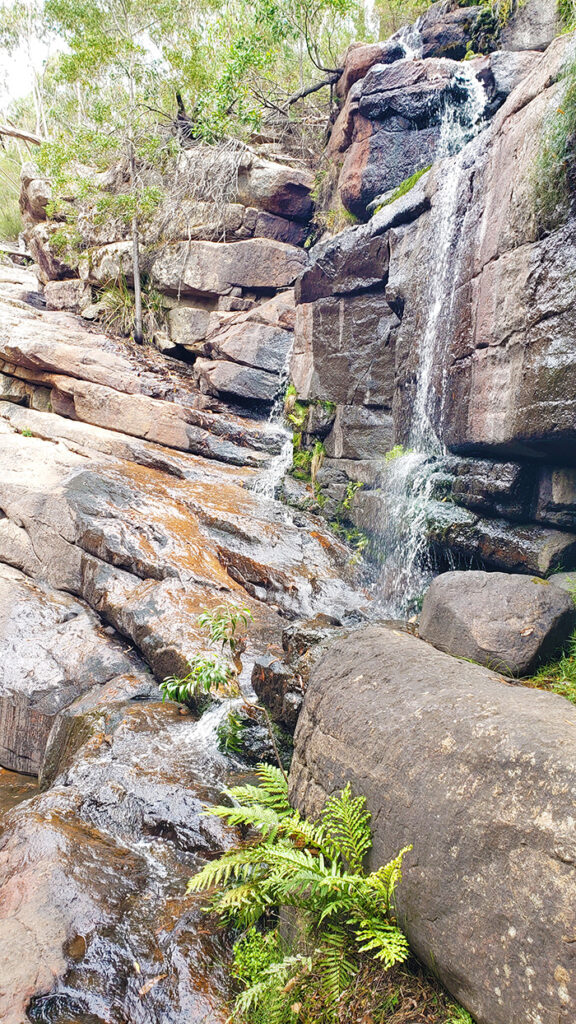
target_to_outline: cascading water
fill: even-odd
[[[284,403],[286,388],[290,379],[290,367],[292,351],[292,345],[287,352],[285,362],[279,378],[278,390],[269,415],[268,423],[271,430],[281,438],[281,447],[279,453],[272,457],[268,465],[251,486],[252,490],[267,499],[274,499],[278,488],[292,463],[293,451],[293,445],[292,432],[286,428],[284,409]]]
[[[422,56],[423,43],[420,29],[421,17],[414,24],[408,25],[402,28],[392,36],[390,42],[399,44],[404,51],[405,59],[410,60],[420,59]]]
[[[385,475],[385,497],[381,523],[381,549],[385,560],[379,584],[379,602],[387,615],[401,616],[413,610],[431,575],[431,568],[426,563],[428,518],[436,495],[440,461],[445,452],[440,432],[446,386],[446,349],[449,332],[442,327],[450,320],[454,294],[452,284],[457,266],[459,233],[458,207],[461,181],[466,159],[465,145],[481,130],[486,101],[484,89],[471,69],[464,66],[454,79],[450,97],[443,112],[438,156],[443,161],[441,185],[436,194],[432,209],[435,257],[435,271],[431,274],[426,324],[418,342],[418,370],[407,452],[388,464]]]

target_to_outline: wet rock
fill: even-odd
[[[57,715],[83,691],[97,684],[103,684],[129,671],[144,680],[146,673],[135,660],[127,656],[119,643],[101,633],[99,620],[86,606],[66,594],[56,592],[38,582],[34,583],[17,570],[0,565],[0,647],[3,653],[0,665],[0,765],[15,771],[38,775],[50,731]]]
[[[457,61],[464,59],[467,53],[468,45],[474,45],[475,38],[481,30],[484,11],[474,4],[462,6],[457,4],[435,3],[422,15],[418,22],[418,30],[420,35],[422,48],[422,57],[449,58]],[[496,24],[489,17],[488,22],[490,27],[496,30]],[[483,46],[478,52],[487,52]],[[490,48],[494,48],[494,41]]]
[[[326,400],[345,405],[391,405],[394,389],[394,339],[399,320],[382,294],[368,294],[343,298],[325,298],[298,306],[291,375],[300,397],[307,400],[314,399]]]
[[[339,194],[346,208],[358,216],[365,217],[367,207],[377,196],[399,185],[416,171],[432,163],[438,151],[443,106],[447,101],[457,104],[460,91],[464,100],[467,91],[459,84],[460,67],[455,61],[429,59],[422,61],[403,60],[390,65],[374,65],[362,81],[351,144],[346,153],[338,184]]]
[[[221,851],[229,844],[227,829],[201,814],[203,802],[216,799],[216,791],[202,783],[202,775],[220,776],[225,768],[216,754],[211,761],[192,718],[181,716],[173,705],[121,703],[109,692],[111,703],[95,698],[90,719],[90,695],[76,709],[76,717],[84,720],[84,730],[74,731],[74,743],[68,745],[59,781],[50,791],[6,815],[0,849],[0,951],[5,970],[0,980],[0,1011],[3,1021],[20,1024],[32,996],[31,1020],[63,1020],[62,1014],[118,1024],[138,1014],[188,1024],[209,1019],[224,1024],[227,992],[222,971],[213,964],[222,960],[225,951],[212,936],[198,904],[185,896],[186,879],[199,865],[206,850]]]
[[[529,523],[522,525],[511,524],[501,519],[488,519],[479,517],[466,509],[441,502],[431,502],[427,512],[427,527],[430,538],[437,551],[448,550],[459,556],[478,561],[487,567],[515,573],[526,573],[544,576],[561,568],[568,568],[576,564],[576,534],[548,528]]]
[[[404,846],[413,843],[413,851],[406,856],[397,897],[398,917],[416,954],[433,969],[450,991],[478,1020],[498,1024],[539,1018],[543,1024],[572,1021],[576,996],[573,955],[566,939],[576,931],[572,894],[576,845],[572,811],[576,746],[568,721],[576,723],[576,711],[564,698],[507,684],[488,669],[459,661],[402,632],[373,625],[336,641],[311,678],[295,737],[295,754],[290,775],[291,798],[302,813],[316,815],[326,795],[350,782],[354,791],[366,795],[375,840],[370,865],[383,865]]]
[[[358,43],[352,43],[347,49],[343,59],[343,71],[336,84],[336,95],[341,98],[345,98],[354,84],[365,77],[370,68],[376,64],[388,64],[404,56],[403,48],[392,40],[370,44]]]
[[[306,265],[308,256],[299,249],[270,239],[253,239],[234,243],[197,242],[192,246],[185,243],[177,243],[164,247],[152,264],[151,274],[154,285],[162,291],[171,294],[194,295],[198,294],[219,295],[228,295],[233,287],[269,291],[290,286]]]
[[[92,291],[90,286],[84,281],[69,279],[68,280],[47,282],[44,289],[47,310],[68,310],[75,313],[81,313],[92,303]]]
[[[336,459],[369,459],[384,455],[393,445],[393,421],[390,412],[377,409],[355,406],[341,406],[337,407],[334,424],[325,441],[326,455]]]
[[[443,573],[434,580],[424,597],[419,629],[421,638],[448,653],[515,676],[529,676],[541,664],[551,660],[565,647],[576,624],[576,610],[571,597],[541,578],[537,577],[468,571]]]
[[[452,497],[456,503],[488,516],[497,516],[525,522],[530,519],[538,470],[530,464],[498,462],[476,459],[454,461],[455,477],[452,487]]]
[[[536,510],[534,518],[538,521],[576,532],[576,468],[544,467],[540,473]]]

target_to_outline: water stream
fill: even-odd
[[[437,156],[442,162],[437,173],[438,189],[433,200],[431,215],[436,260],[429,281],[426,322],[418,341],[418,367],[409,435],[405,453],[388,464],[385,471],[384,496],[379,533],[384,565],[380,579],[378,599],[384,613],[393,616],[406,615],[414,610],[433,572],[428,557],[427,522],[437,491],[436,484],[445,450],[441,437],[446,387],[448,330],[454,299],[454,283],[457,273],[460,232],[459,201],[461,184],[467,158],[466,145],[483,127],[486,93],[472,70],[464,65],[454,78],[442,117],[439,146]]]
[[[290,369],[293,345],[291,345],[286,354],[285,362],[279,377],[278,390],[269,414],[268,423],[275,436],[282,438],[280,452],[271,458],[267,466],[251,486],[252,490],[268,500],[273,500],[284,477],[292,465],[293,451],[293,443],[292,432],[286,425],[284,409],[284,404],[286,389],[290,381]]]

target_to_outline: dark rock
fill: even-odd
[[[277,374],[273,374],[250,366],[243,366],[238,363],[225,360],[211,360],[203,358],[198,358],[194,365],[195,376],[202,390],[213,395],[230,395],[243,400],[272,403],[279,389],[279,379]]]
[[[576,567],[576,534],[561,531],[532,524],[512,525],[504,520],[480,518],[466,509],[457,507],[447,502],[431,502],[427,509],[427,527],[430,539],[439,551],[448,550],[459,556],[473,560],[487,567],[515,573],[528,573],[542,576],[563,568]]]
[[[525,521],[530,520],[538,469],[531,464],[503,463],[486,460],[454,460],[455,476],[452,489],[452,497],[456,503],[488,516],[500,516],[513,520]]]
[[[538,521],[576,532],[576,468],[545,467],[541,470],[540,475],[536,508],[534,518]]]
[[[569,1024],[573,1020],[576,990],[573,947],[565,940],[576,933],[573,893],[576,844],[573,815],[576,710],[562,697],[505,683],[486,668],[458,661],[401,632],[372,625],[334,643],[310,680],[295,738],[295,754],[290,775],[290,796],[302,813],[316,816],[326,796],[350,782],[354,792],[365,795],[371,812],[374,843],[370,864],[374,868],[388,862],[404,845],[413,844],[413,851],[406,855],[396,901],[399,920],[414,950],[479,1022],[502,1024],[531,1020],[546,1024]]]
[[[327,298],[298,306],[291,374],[299,396],[305,400],[316,399],[326,400],[346,405],[360,405],[391,406],[394,387],[394,336],[399,320],[382,294],[368,294],[345,298]]]
[[[297,303],[308,303],[320,298],[367,290],[386,282],[389,254],[387,240],[373,233],[369,225],[347,229],[334,238],[319,244],[312,250],[310,264],[296,281],[295,294]]]
[[[269,373],[280,374],[284,369],[292,343],[292,333],[279,327],[258,323],[245,322],[230,327],[210,338],[205,347],[206,355],[213,359],[228,359],[242,365],[264,370]]]
[[[265,705],[273,720],[288,730],[293,731],[296,725],[302,702],[304,689],[302,682],[294,670],[272,655],[266,655],[257,659],[254,665],[251,682],[259,700]]]
[[[367,459],[381,457],[392,448],[394,431],[392,416],[386,411],[358,406],[338,405],[334,424],[325,441],[326,454],[331,458],[342,459]]]
[[[539,577],[470,571],[466,572],[448,572],[437,577],[425,594],[419,628],[420,637],[448,653],[515,676],[528,676],[541,664],[552,659],[567,643],[576,623],[576,609],[570,596]]]

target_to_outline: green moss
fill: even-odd
[[[431,165],[427,165],[416,172],[402,182],[394,191],[391,196],[387,199],[375,209],[374,214],[378,213],[382,209],[391,204],[411,191],[423,175],[430,169]]]
[[[565,69],[562,76],[563,87],[559,102],[554,112],[545,122],[539,149],[532,171],[532,189],[534,214],[537,228],[541,234],[553,230],[565,221],[570,209],[571,194],[570,185],[570,170],[574,160],[573,140],[576,133],[576,60],[572,60]]]
[[[397,459],[402,457],[410,453],[413,449],[406,448],[401,444],[397,444],[391,449],[385,453],[384,459],[386,464]]]

